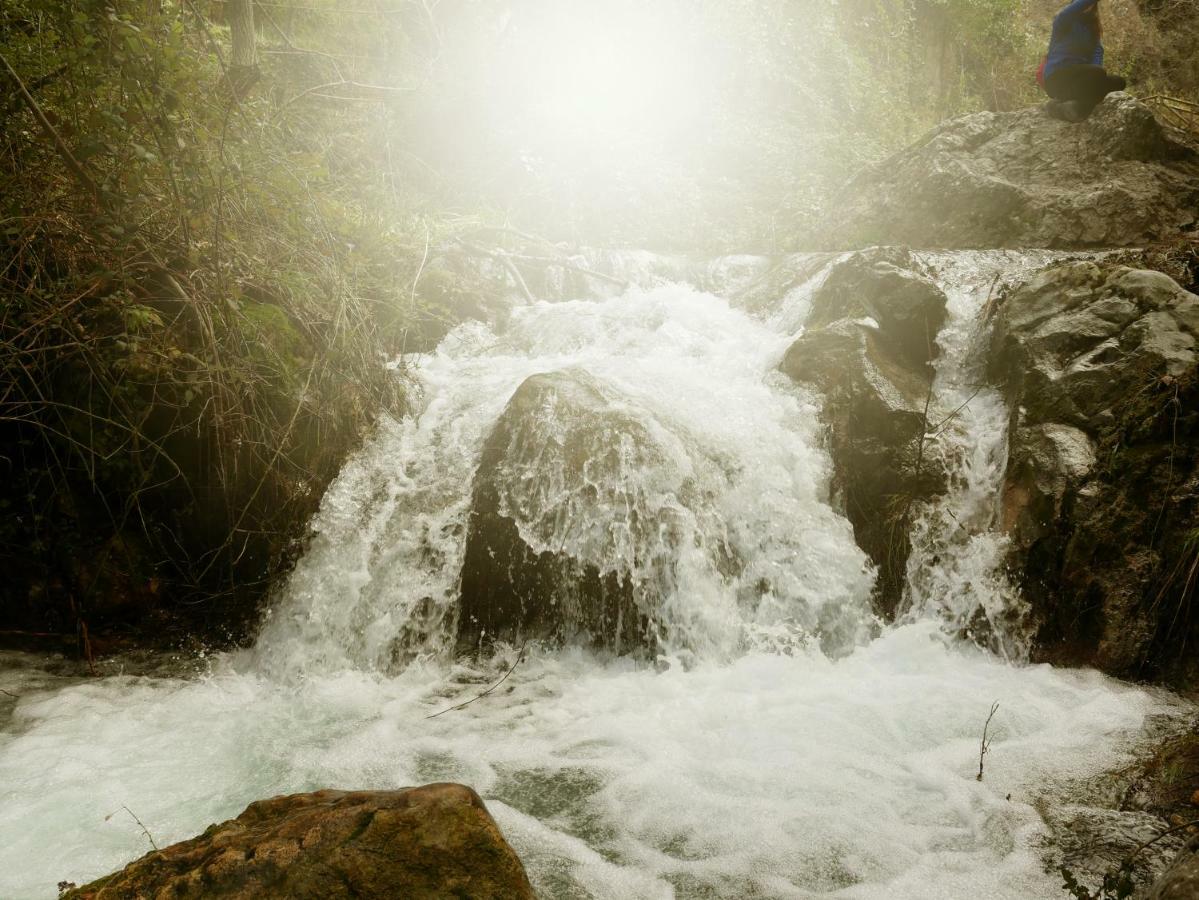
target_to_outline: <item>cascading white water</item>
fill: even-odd
[[[986,383],[985,361],[982,357],[985,304],[999,297],[1002,291],[1053,261],[1070,257],[1061,251],[993,251],[918,254],[918,258],[932,269],[948,301],[946,323],[937,338],[938,354],[934,364],[934,408],[947,412],[942,421],[930,423],[930,451],[940,453],[946,461],[949,477],[948,495],[922,507],[913,524],[905,601],[908,621],[939,617],[955,632],[980,642],[1009,660],[1024,660],[1028,651],[1027,609],[1003,568],[1008,543],[999,522],[1001,492],[1007,460],[1008,409],[999,390]]]
[[[1047,828],[1035,805],[1044,792],[1125,762],[1149,716],[1175,712],[1175,701],[1085,672],[1011,666],[942,629],[945,610],[994,609],[995,560],[927,514],[920,527],[909,622],[871,639],[869,569],[846,521],[828,504],[829,468],[813,399],[774,371],[803,316],[814,280],[761,320],[682,284],[638,288],[599,302],[540,303],[518,309],[505,332],[464,324],[419,364],[420,414],[384,426],[331,487],[315,523],[316,535],[251,653],[219,658],[202,677],[131,678],[32,687],[23,669],[0,670],[0,686],[23,696],[0,739],[0,897],[52,897],[57,880],[98,876],[148,849],[138,826],[117,809],[131,808],[161,843],[192,835],[265,795],[327,786],[369,788],[457,779],[479,789],[545,897],[645,898],[694,897],[1017,898],[1058,896],[1039,847]],[[652,471],[625,471],[633,485],[597,485],[596,496],[635,497],[639,515],[668,510],[683,535],[665,614],[674,630],[654,665],[573,649],[532,648],[500,691],[445,716],[427,717],[472,696],[514,664],[514,648],[479,663],[448,659],[472,476],[481,444],[515,388],[530,374],[572,368],[589,372],[669,452]],[[990,272],[1038,260],[961,254],[936,257],[952,303],[937,388],[948,405],[972,390],[965,341]],[[993,531],[982,509],[1002,461],[1001,439],[982,445],[1003,411],[980,393],[952,424],[963,462],[947,503],[968,538]],[[522,510],[524,538],[592,557],[612,556],[633,572],[643,554],[566,522],[545,526],[545,504]],[[1001,702],[985,779],[977,782],[979,731],[993,700]],[[603,534],[631,534],[624,511],[598,506]],[[825,655],[809,637],[831,634],[839,654]],[[819,280],[831,258],[812,257],[802,267]],[[719,546],[739,557],[732,571],[713,562]],[[953,606],[965,581],[976,592]]]
[[[773,370],[788,343],[787,335],[770,331],[714,297],[677,286],[633,291],[604,302],[544,303],[517,309],[503,336],[478,325],[462,326],[419,368],[426,404],[419,417],[387,425],[331,489],[316,523],[318,537],[298,568],[288,596],[273,614],[258,644],[270,670],[357,667],[386,670],[396,657],[396,644],[412,648],[411,626],[419,629],[426,653],[448,647],[474,469],[482,442],[512,393],[530,374],[580,368],[615,390],[625,415],[637,418],[661,448],[655,468],[610,473],[615,484],[594,484],[590,503],[542,487],[556,481],[551,467],[529,473],[535,487],[512,515],[532,548],[562,552],[598,565],[631,569],[662,554],[658,547],[628,546],[631,519],[654,523],[668,510],[672,522],[675,589],[664,599],[667,651],[721,658],[760,635],[790,629],[798,640],[820,627],[837,630],[841,646],[855,644],[867,622],[871,576],[847,522],[827,505],[828,459],[820,449],[814,402]],[[721,575],[719,558],[732,553],[743,563],[735,578]],[[755,584],[770,585],[751,610],[740,599]],[[556,515],[558,507],[581,503],[570,517]],[[616,491],[636,504],[612,502]]]

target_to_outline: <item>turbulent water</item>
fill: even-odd
[[[871,569],[833,501],[816,400],[775,371],[832,259],[812,257],[810,279],[767,310],[751,313],[699,288],[654,277],[644,259],[609,260],[609,269],[640,285],[600,298],[519,306],[501,331],[463,324],[426,358],[408,362],[422,387],[418,414],[383,426],[327,493],[310,548],[272,612],[254,651],[220,658],[194,677],[113,677],[85,682],[39,675],[28,666],[0,667],[0,703],[13,709],[0,741],[0,898],[53,897],[57,881],[97,877],[149,849],[137,816],[159,844],[193,835],[264,795],[322,787],[371,788],[454,780],[475,786],[524,860],[541,895],[552,898],[1020,898],[1060,896],[1040,801],[1128,759],[1152,718],[1177,714],[1176,702],[1087,672],[1019,665],[1021,601],[1002,576],[994,502],[1003,468],[1006,413],[999,395],[980,388],[970,351],[980,309],[995,283],[1045,261],[1032,254],[929,255],[950,298],[950,319],[940,339],[936,404],[951,412],[935,440],[951,460],[952,490],[919,517],[903,624],[883,629],[870,615]],[[517,386],[531,374],[566,369],[587,371],[663,450],[654,466],[626,466],[596,482],[589,501],[556,493],[554,472],[529,472],[531,501],[517,511],[525,540],[640,577],[642,561],[662,555],[633,524],[664,515],[672,523],[670,596],[663,597],[664,641],[653,661],[531,646],[499,690],[459,710],[427,718],[478,693],[516,663],[515,647],[475,664],[450,659],[473,473],[482,443]],[[730,294],[763,265],[740,257],[698,272],[671,263],[664,275]],[[983,781],[976,780],[980,730],[993,701],[1000,703]],[[574,504],[575,517],[552,516],[555,504]]]

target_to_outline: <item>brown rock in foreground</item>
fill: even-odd
[[[467,786],[445,783],[394,791],[347,792],[328,790],[277,797],[255,802],[236,818],[208,828],[204,834],[146,855],[118,872],[65,894],[71,900],[113,900],[117,898],[190,897],[266,900],[287,898],[429,900],[452,897],[464,900],[522,900],[535,897],[521,862],[503,837],[478,795]]]

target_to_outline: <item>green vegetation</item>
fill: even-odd
[[[380,365],[383,359],[424,340],[429,323],[413,285],[425,249],[444,224],[391,206],[370,173],[369,110],[355,103],[323,107],[290,100],[315,57],[263,54],[262,79],[239,90],[225,65],[224,28],[192,5],[87,2],[7,3],[0,21],[0,46],[47,120],[44,125],[15,89],[3,93],[0,364],[0,430],[5,451],[0,550],[10,577],[3,587],[6,625],[72,633],[93,619],[106,626],[167,608],[189,611],[216,626],[242,631],[257,598],[288,559],[327,483],[378,413],[402,408],[402,383]]]

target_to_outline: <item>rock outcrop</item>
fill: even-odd
[[[1162,273],[1103,263],[1079,262],[1044,271],[1005,298],[997,316],[990,368],[992,379],[1004,384],[1011,406],[1010,455],[1003,500],[1005,525],[1013,539],[1014,567],[1040,624],[1038,643],[1042,656],[1052,661],[1089,664],[1125,677],[1161,677],[1184,681],[1199,674],[1195,654],[1180,652],[1199,639],[1199,614],[1194,609],[1199,562],[1199,299]]]
[[[223,898],[229,900],[289,900],[304,898],[375,900],[439,900],[450,897],[478,900],[533,900],[533,891],[520,861],[473,790],[458,784],[437,784],[403,790],[348,792],[328,790],[256,801],[236,818],[211,827],[198,837],[152,852],[116,873],[64,894],[64,900],[104,900],[120,898]]]
[[[857,541],[879,567],[875,608],[884,615],[892,615],[901,597],[910,545],[908,516],[913,503],[944,491],[944,468],[923,439],[926,426],[936,335],[944,321],[946,298],[919,261],[903,248],[872,248],[839,261],[813,295],[805,332],[788,350],[780,368],[798,382],[813,386],[824,396],[823,415],[827,423],[836,484]]]
[[[1199,837],[1194,837],[1179,854],[1172,865],[1154,884],[1146,896],[1146,900],[1195,900],[1199,895]]]
[[[656,519],[644,494],[647,476],[672,469],[669,452],[632,409],[596,379],[579,369],[533,375],[519,386],[486,442],[475,478],[460,591],[459,645],[463,650],[498,639],[519,643],[531,638],[605,646],[620,652],[654,645],[653,622],[632,570],[651,563],[640,556],[655,532],[669,533],[669,524]]]
[[[838,222],[819,242],[839,249],[889,241],[919,247],[962,248],[1031,247],[1073,248],[1134,246],[1196,230],[1199,220],[1199,153],[1160,124],[1148,107],[1123,93],[1110,95],[1084,124],[1068,124],[1050,118],[1040,106],[1007,113],[982,112],[947,120],[914,145],[859,175],[845,190]]]

